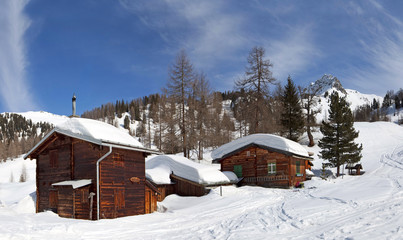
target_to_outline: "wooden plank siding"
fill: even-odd
[[[298,182],[306,181],[305,167],[306,165],[305,161],[309,161],[308,160],[285,155],[281,153],[273,152],[266,149],[263,149],[253,146],[225,158],[220,161],[221,165],[221,171],[234,171],[234,166],[242,166],[242,176],[244,179],[241,183],[249,185],[257,185],[265,187],[288,187],[293,186]],[[275,174],[269,174],[268,163],[275,163],[276,169]],[[297,176],[296,169],[297,168],[296,163],[300,161],[300,170],[301,176]]]
[[[204,186],[200,184],[191,181],[172,174],[171,173],[170,177],[173,182],[175,182],[175,193],[181,196],[203,196],[209,192],[210,190],[208,189]]]
[[[88,197],[91,192],[96,194],[96,162],[108,152],[109,148],[66,136],[58,133],[56,133],[43,144],[47,147],[42,147],[33,155],[37,160],[36,176],[37,194],[36,212],[41,212],[47,210],[56,210],[61,217],[88,219],[90,212],[90,202]],[[140,214],[145,214],[145,153],[132,150],[126,150],[118,148],[113,148],[113,152],[100,163],[100,218],[112,218]],[[93,184],[73,190],[71,186],[63,186],[53,187],[52,184],[64,181],[75,180],[80,180],[83,179],[90,179]],[[92,219],[95,220],[97,215],[97,199],[95,194],[92,206]],[[133,182],[129,180],[133,177],[140,179],[140,182]],[[57,199],[54,198],[56,190],[57,192]],[[49,196],[53,193],[53,198]]]
[[[70,152],[71,138],[59,135],[56,140],[51,143],[48,147],[37,156],[36,182],[37,184],[37,207],[36,211],[41,212],[47,210],[51,208],[49,204],[49,195],[51,190],[54,189],[51,184],[63,181],[70,180]],[[53,159],[51,161],[51,154]]]
[[[112,153],[106,159],[101,162],[100,167],[100,214],[101,218],[113,218],[141,214],[145,214],[145,159],[144,154],[140,152],[118,149],[114,149]],[[140,182],[131,182],[129,178],[136,177],[140,179]]]
[[[162,201],[166,198],[166,196],[173,194],[175,194],[175,185],[173,184],[160,184],[162,185],[157,185],[157,188],[160,193],[161,194],[157,195],[157,201],[161,202]]]

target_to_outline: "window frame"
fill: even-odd
[[[277,165],[275,160],[271,160],[273,161],[268,161],[267,164],[267,171],[268,175],[276,175],[277,173]]]

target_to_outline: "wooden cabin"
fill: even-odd
[[[363,169],[361,164],[357,164],[350,163],[346,164],[346,165],[345,169],[349,169],[348,170],[349,175],[360,175],[362,174],[361,171]]]
[[[226,144],[214,150],[212,154],[213,162],[221,164],[221,171],[233,171],[241,180],[240,184],[245,185],[256,185],[266,187],[277,187],[286,188],[296,186],[307,179],[305,170],[310,168],[312,159],[304,148],[299,144],[293,141],[277,136],[269,134],[254,134],[236,140]]]
[[[94,220],[108,218],[112,218],[149,213],[156,210],[156,196],[159,192],[155,188],[148,186],[145,177],[145,157],[155,151],[143,148],[141,144],[127,133],[108,124],[90,119],[72,118],[54,129],[41,140],[24,158],[36,159],[37,163],[36,172],[36,212],[42,212],[48,210],[53,211],[62,217]]]
[[[163,201],[165,197],[171,194],[176,194],[180,196],[194,196],[199,197],[208,194],[212,188],[227,185],[232,185],[237,183],[238,181],[237,177],[232,173],[225,174],[214,167],[197,163],[184,157],[172,155],[160,155],[158,156],[154,156],[146,161],[146,174],[147,180],[155,186],[158,192],[157,199],[159,201]]]

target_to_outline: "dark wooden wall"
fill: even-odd
[[[61,206],[56,208],[60,216],[77,218],[88,219],[89,215],[89,202],[75,200],[74,196],[89,195],[91,192],[96,193],[96,161],[108,152],[109,148],[100,146],[84,141],[72,138],[60,134],[56,134],[43,143],[43,150],[36,156],[37,162],[36,176],[37,190],[37,213],[50,209],[56,210],[55,204]],[[101,200],[100,213],[100,218],[112,218],[140,214],[145,214],[145,158],[144,153],[135,151],[113,148],[112,154],[102,161],[100,165],[101,172],[100,177]],[[71,187],[51,187],[53,183],[71,180],[80,180],[83,179],[92,179],[92,184],[85,188],[85,193],[81,188],[74,191]],[[93,197],[92,219],[96,219],[97,213],[97,207],[96,196]],[[58,196],[58,200],[48,198],[50,193]],[[130,181],[133,176],[140,180],[136,182]],[[60,191],[57,195],[54,191]],[[76,214],[73,212],[77,209]],[[87,210],[83,209],[87,206]]]
[[[234,171],[234,165],[242,165],[242,176],[246,179],[242,182],[246,184],[265,186],[266,187],[286,187],[293,186],[298,182],[306,181],[305,166],[305,159],[299,159],[279,153],[256,147],[251,147],[221,160],[221,171]],[[276,175],[269,175],[267,164],[272,161],[276,161]],[[296,161],[300,161],[300,170],[303,176],[299,177],[296,176]]]
[[[70,162],[71,158],[70,150],[71,144],[71,138],[58,135],[56,140],[50,138],[49,141],[54,141],[51,143],[49,142],[49,146],[37,156],[36,180],[37,190],[37,212],[41,212],[47,210],[51,208],[49,201],[49,193],[51,189],[55,190],[51,185],[51,184],[63,181],[70,180],[71,178]]]
[[[175,184],[175,193],[181,196],[203,196],[209,192],[211,190],[204,188],[206,187],[202,185],[188,180],[177,176],[172,174],[171,173],[170,177]]]
[[[100,167],[101,197],[100,214],[100,218],[113,218],[141,214],[145,214],[145,158],[143,153],[134,151],[118,149],[114,149],[111,155],[101,162]],[[139,178],[139,182],[133,182],[129,180],[133,177]]]
[[[161,202],[162,201],[166,198],[166,196],[173,194],[175,194],[175,185],[173,184],[160,184],[162,185],[157,185],[157,188],[160,193],[157,197],[157,201]]]

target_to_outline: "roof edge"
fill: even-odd
[[[274,148],[259,144],[254,143],[250,143],[250,144],[245,145],[242,147],[238,148],[235,150],[222,156],[221,158],[217,158],[212,161],[214,163],[220,163],[223,159],[233,155],[248,148],[253,146],[258,147],[262,149],[268,150],[274,152],[281,153],[288,156],[294,156],[308,160],[312,160],[314,158],[310,157],[301,155],[291,152]]]
[[[74,138],[93,143],[97,145],[104,146],[109,146],[122,149],[132,150],[149,153],[150,154],[154,154],[161,155],[162,153],[158,151],[150,149],[139,147],[128,145],[120,145],[115,143],[111,143],[93,138],[79,134],[75,134],[70,132],[55,128],[51,131],[26,154],[25,154],[23,158],[25,159],[30,158],[30,155],[37,149],[51,136],[55,133],[59,133],[66,136]]]

